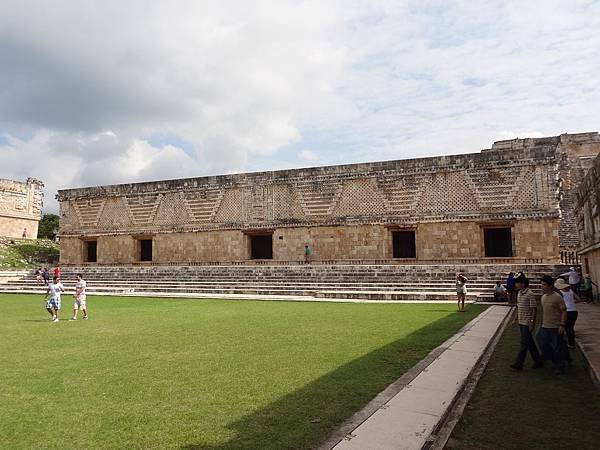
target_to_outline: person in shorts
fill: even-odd
[[[64,292],[64,287],[57,277],[53,278],[53,282],[48,284],[48,286],[45,298],[46,298],[46,308],[49,313],[52,317],[52,322],[58,322],[59,320],[58,314],[61,307],[61,292]]]
[[[44,268],[41,274],[42,275],[43,283],[46,285],[50,284],[49,283],[50,277],[48,268]]]
[[[77,281],[75,285],[75,289],[73,309],[73,316],[71,320],[77,320],[77,315],[79,310],[83,311],[83,319],[87,320],[88,318],[86,302],[86,281],[82,278],[82,274],[77,274]]]

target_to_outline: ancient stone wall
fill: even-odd
[[[484,229],[492,227],[507,227],[511,229],[513,260],[556,261],[562,249],[573,249],[578,243],[573,210],[576,189],[591,160],[600,150],[600,138],[596,132],[542,138],[501,141],[478,153],[406,160],[219,176],[64,190],[58,193],[63,264],[85,262],[86,240],[97,240],[98,264],[139,262],[140,239],[153,239],[153,263],[247,261],[250,257],[251,235],[272,234],[272,258],[278,261],[294,261],[302,259],[304,244],[310,244],[316,260],[389,260],[393,255],[392,230],[414,230],[416,238],[416,260],[431,261],[484,259]]]
[[[587,171],[600,151],[600,136],[597,132],[566,134],[558,136],[543,138],[517,139],[495,142],[491,149],[496,151],[507,150],[516,151],[538,146],[556,147],[556,160],[559,168],[561,221],[559,227],[559,238],[561,251],[576,251],[579,246],[579,236],[575,216],[575,206],[577,202],[577,190]]]
[[[421,223],[457,221],[558,218],[559,214],[557,195],[557,172],[552,149],[534,147],[526,150],[492,152],[410,160],[199,178],[59,191],[61,226],[61,236],[167,233],[189,231],[268,229],[277,227],[330,226],[367,224],[395,224],[410,226]]]
[[[600,280],[600,155],[593,162],[591,167],[577,190],[575,213],[577,227],[579,234],[579,250],[581,261],[583,271],[591,274],[593,280],[598,284]]]
[[[22,182],[0,179],[0,236],[19,238],[25,233],[27,238],[37,238],[38,224],[41,217],[41,212],[43,192],[42,194],[43,183],[30,177],[26,182]]]
[[[351,260],[389,260],[393,259],[391,232],[395,229],[382,225],[359,225],[355,226],[289,227],[272,229],[273,249],[273,261],[302,261],[304,244],[309,244],[312,250],[312,259],[316,261]],[[249,235],[240,230],[225,230],[221,231],[162,233],[153,236],[153,262],[158,264],[206,262],[241,262],[250,259]],[[414,227],[416,239],[416,260],[429,262],[444,261],[458,262],[485,259],[482,224],[478,222],[436,222],[420,224]],[[556,261],[558,249],[558,219],[548,220],[526,220],[501,224],[512,228],[514,259],[529,262],[549,262]],[[127,264],[139,261],[138,237],[127,235],[104,235],[97,238],[99,264]],[[66,237],[61,239],[61,263],[66,264],[85,264],[85,242],[77,237]]]

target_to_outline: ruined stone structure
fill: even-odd
[[[372,163],[197,178],[63,190],[58,193],[60,208],[61,263],[77,265],[86,263],[112,265],[142,263],[173,264],[230,263],[246,264],[254,260],[293,263],[304,260],[304,245],[310,245],[313,262],[332,263],[347,261],[358,263],[558,263],[561,247],[570,248],[577,243],[577,234],[573,233],[571,204],[563,200],[571,196],[585,158],[600,151],[600,137],[595,133],[545,138],[502,141],[479,153]]]
[[[600,157],[596,157],[592,166],[585,177],[577,192],[576,214],[577,226],[579,233],[579,242],[580,246],[579,251],[583,272],[590,274],[595,283],[599,283],[600,279]]]
[[[0,179],[0,236],[6,237],[21,238],[24,234],[29,238],[37,238],[38,226],[41,215],[42,199],[43,195],[42,190],[44,184],[40,181],[29,177],[26,182],[22,182]]]

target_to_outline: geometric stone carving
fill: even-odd
[[[182,225],[190,221],[188,210],[182,192],[161,194],[161,197],[155,218],[154,223],[158,225]]]
[[[131,219],[134,224],[148,224],[152,222],[155,216],[159,203],[159,194],[147,194],[145,195],[129,195],[125,197],[127,206]]]
[[[223,189],[213,187],[209,187],[204,189],[190,192],[185,192],[184,195],[185,202],[190,216],[194,221],[209,222],[213,219],[220,205],[223,198]]]
[[[244,203],[243,199],[244,195],[244,190],[240,188],[230,188],[225,191],[221,200],[219,208],[215,214],[214,221],[218,223],[240,223],[244,221]]]
[[[87,198],[77,199],[75,202],[75,208],[79,222],[84,227],[93,227],[97,226],[99,218],[106,200],[103,198]]]
[[[467,212],[476,211],[479,209],[478,203],[471,186],[467,181],[466,177],[463,171],[456,171],[452,172],[444,172],[432,174],[427,182],[423,184],[423,193],[417,205],[416,210],[438,215],[449,213]]]
[[[483,169],[468,169],[466,172],[466,179],[474,191],[481,209],[484,210],[505,209],[512,206],[512,202],[515,194],[519,187],[517,182],[520,172],[520,168],[515,168],[511,170]]]
[[[348,180],[344,184],[343,190],[338,204],[334,211],[334,216],[353,216],[380,215],[386,213],[386,205],[383,195],[374,179],[363,178],[363,179]]]
[[[330,181],[315,180],[298,183],[296,187],[298,191],[300,203],[304,212],[308,216],[326,216],[331,215],[340,197],[342,190],[343,184],[336,180]]]
[[[98,228],[106,230],[117,230],[129,227],[131,227],[133,223],[127,208],[123,197],[108,197],[101,211],[100,217],[97,223]]]
[[[421,175],[409,175],[400,177],[397,175],[385,175],[378,178],[378,183],[380,188],[384,195],[384,199],[386,206],[388,212],[394,214],[408,214],[413,211],[417,202],[421,198],[423,180],[427,180],[427,176]]]

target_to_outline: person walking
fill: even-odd
[[[555,374],[564,374],[567,360],[569,359],[567,349],[563,339],[567,315],[566,306],[564,301],[560,294],[555,291],[554,284],[554,280],[550,275],[546,275],[541,278],[541,285],[543,293],[541,300],[543,316],[542,321],[542,326],[538,333],[538,342],[542,355],[542,360],[551,359]]]
[[[514,363],[510,367],[516,370],[522,370],[528,351],[534,362],[532,368],[539,368],[543,367],[542,359],[533,337],[533,332],[535,327],[537,312],[537,304],[535,296],[529,287],[529,281],[523,273],[519,273],[515,280],[515,287],[518,288],[517,299],[517,314],[516,321],[518,324],[520,335],[520,348]]]
[[[44,284],[47,286],[49,283],[49,281],[50,277],[48,268],[45,267],[42,272],[42,276]]]
[[[86,301],[86,288],[87,284],[80,273],[77,276],[77,281],[75,285],[74,301],[73,310],[73,316],[71,320],[77,320],[77,314],[80,309],[83,313],[83,319],[86,320],[88,319],[88,315]]]
[[[508,293],[508,300],[510,304],[515,304],[517,299],[517,294],[515,284],[515,280],[514,273],[511,271],[508,275],[506,282],[506,289]]]
[[[458,312],[464,312],[465,308],[465,301],[467,293],[467,289],[466,284],[469,280],[462,274],[458,274],[456,278],[456,287],[458,306]]]
[[[573,292],[578,293],[579,284],[580,282],[580,278],[578,273],[575,268],[576,267],[570,267],[570,271],[560,275],[562,277],[568,277],[568,282]]]
[[[58,322],[59,320],[58,314],[61,307],[61,292],[64,292],[64,286],[60,283],[59,279],[55,277],[52,283],[49,283],[46,294],[46,308],[49,313],[52,317],[52,322]]]
[[[565,330],[569,348],[574,348],[575,344],[575,335],[574,326],[578,316],[578,312],[575,304],[581,302],[580,297],[574,293],[569,284],[567,284],[562,278],[558,278],[554,284],[554,287],[562,292],[562,296],[566,307],[567,314],[565,324]]]

